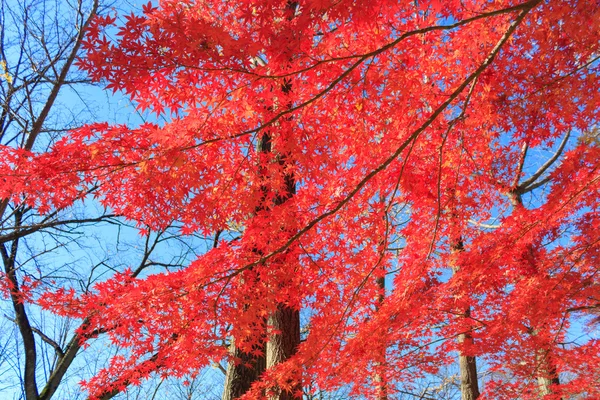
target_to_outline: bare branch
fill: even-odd
[[[24,147],[27,150],[31,150],[39,133],[40,132],[48,114],[56,99],[61,88],[65,82],[72,65],[78,53],[86,31],[91,21],[95,16],[98,9],[98,0],[94,0],[92,7],[86,20],[80,28],[71,51],[63,67],[55,85],[53,87],[43,109],[38,117],[35,121],[30,132]]]
[[[560,156],[563,152],[566,145],[570,137],[571,131],[570,129],[564,137],[560,144],[558,149],[548,161],[544,164],[529,178],[517,186],[517,191],[521,194],[526,193],[541,185],[533,186],[538,178],[552,166]]]
[[[65,220],[56,220],[47,222],[43,222],[31,225],[21,226],[19,230],[14,229],[10,234],[0,235],[0,243],[4,243],[24,237],[44,229],[73,224],[82,224],[106,221],[117,216],[113,214],[109,214],[94,218],[73,219]]]
[[[61,358],[65,355],[62,349],[58,343],[49,337],[40,330],[34,327],[31,328],[33,332],[39,335],[42,340],[54,348],[59,358]],[[17,320],[12,318],[11,318],[5,314],[4,317],[10,321],[16,324],[18,324]]]

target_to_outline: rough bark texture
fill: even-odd
[[[480,395],[478,385],[476,359],[476,357],[459,354],[460,383],[461,385],[461,400],[476,400]],[[473,339],[469,333],[458,335],[458,342],[472,345]],[[470,314],[470,309],[467,309],[465,313],[465,317],[468,318]]]
[[[60,357],[55,368],[48,379],[46,385],[39,395],[39,400],[48,400],[52,398],[64,376],[71,365],[81,347],[81,338],[78,334],[74,334],[72,338],[69,342],[64,352],[62,357]],[[86,319],[81,326],[84,326],[88,324],[88,320]]]
[[[232,355],[238,362],[231,361],[228,365],[222,400],[231,400],[239,398],[249,390],[253,382],[257,380],[264,370],[266,361],[264,356],[256,356],[242,352],[237,348],[233,340],[230,347]]]
[[[548,351],[539,350],[536,356],[536,360],[539,366],[538,369],[537,384],[538,382],[538,391],[541,398],[547,395],[552,394],[552,385],[556,385],[560,384],[560,382],[556,368],[554,364],[550,360]]]
[[[278,333],[270,334],[262,356],[257,356],[240,352],[232,342],[232,356],[240,359],[241,363],[230,363],[228,367],[223,395],[223,400],[236,399],[248,391],[253,382],[259,378],[265,367],[271,367],[288,359],[295,353],[300,342],[300,319],[298,310],[280,303],[276,312],[269,317],[268,324]],[[275,198],[274,206],[281,205],[294,196],[296,184],[293,174],[287,172],[284,177],[285,189],[283,193],[279,193]],[[302,399],[296,395],[301,392],[301,377],[297,377],[297,382],[289,392],[276,389],[276,394],[272,399],[277,400]],[[263,135],[258,146],[258,152],[268,153],[272,152],[271,136],[268,132]],[[278,163],[283,167],[290,162],[289,155],[279,153],[276,157]],[[282,86],[283,93],[288,93],[291,89],[291,83],[288,82]],[[264,200],[268,198],[268,188],[263,188]],[[262,204],[257,208],[257,212],[263,210],[266,204]]]
[[[285,361],[295,354],[300,343],[300,315],[299,310],[280,304],[276,312],[269,317],[269,324],[275,332],[269,335],[269,339],[266,346],[266,361],[267,369]],[[302,399],[301,390],[301,376],[297,376],[291,384],[291,390],[284,390],[276,389],[275,392],[270,398],[274,400],[289,400]]]
[[[275,313],[269,317],[269,325],[275,332],[270,334],[266,346],[266,367],[270,368],[285,361],[295,354],[300,343],[300,315],[299,310],[284,304],[279,304]],[[301,390],[301,376],[297,376],[291,384],[291,390],[274,389],[276,394],[269,397],[273,400],[283,400],[302,399]],[[290,173],[284,174],[285,189],[284,193],[278,194],[275,199],[275,205],[281,205],[294,196],[296,192],[296,184],[294,176]],[[279,164],[282,166],[282,170],[286,170],[285,166],[292,162],[289,154],[277,154]],[[282,91],[287,94],[291,91],[291,82],[286,82],[282,87]],[[291,230],[290,227],[282,227],[285,229]],[[295,273],[295,271],[290,271],[290,273]],[[268,151],[271,151],[270,145]]]
[[[477,372],[476,357],[465,355],[459,352],[459,366],[460,378],[461,400],[476,400],[480,395],[478,385]],[[458,342],[462,344],[473,345],[473,340],[472,336],[469,332],[458,335]],[[451,251],[453,253],[461,253],[464,249],[462,238],[459,238],[456,242],[452,244]],[[463,314],[463,318],[469,318],[471,310],[468,307]],[[455,274],[459,269],[459,265],[455,265],[452,267]]]
[[[249,390],[253,382],[257,380],[265,369],[266,363],[265,352],[263,347],[260,355],[245,353],[239,350],[235,344],[235,338],[231,338],[230,353],[233,359],[229,362],[227,370],[222,399],[225,400],[231,400],[239,398]],[[259,142],[257,147],[257,151],[263,153],[271,153],[271,140],[269,135],[265,133]],[[255,210],[257,213],[265,208],[264,201],[267,197],[267,192],[268,188],[262,187],[263,197],[263,201]]]
[[[268,324],[275,331],[269,335],[262,357],[241,353],[232,342],[233,355],[243,363],[228,366],[223,396],[223,400],[235,399],[247,392],[254,381],[258,379],[265,368],[270,368],[289,359],[297,350],[300,340],[300,319],[299,310],[284,304],[279,304],[275,313],[269,316]],[[285,173],[284,177],[285,187],[282,193],[277,193],[275,197],[274,206],[282,205],[296,194],[296,181],[292,173]],[[270,397],[274,400],[283,400],[302,399],[301,390],[301,377],[297,376],[290,391],[275,388],[275,395]],[[273,153],[271,135],[268,131],[263,133],[257,150],[262,153]],[[286,170],[285,166],[294,162],[291,154],[275,154],[277,162]],[[288,19],[294,19],[298,3],[290,0],[287,5]],[[292,82],[286,79],[281,86],[281,91],[285,94],[291,93],[292,87]],[[268,188],[263,188],[263,204],[258,205],[257,212],[270,206],[264,203],[268,197]],[[291,108],[291,103],[286,105]]]

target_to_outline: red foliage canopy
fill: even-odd
[[[554,396],[574,394],[600,398],[600,343],[596,341],[563,345],[569,325],[600,303],[598,272],[600,249],[600,148],[592,136],[599,122],[600,6],[596,0],[468,1],[300,0],[292,18],[287,0],[194,1],[162,0],[156,9],[149,5],[120,24],[111,16],[96,19],[85,42],[87,57],[78,64],[93,78],[129,95],[141,108],[166,117],[169,122],[135,127],[94,124],[74,131],[46,154],[0,148],[0,197],[18,199],[42,211],[70,206],[93,184],[101,202],[123,216],[156,229],[178,220],[185,231],[209,234],[239,226],[244,228],[239,240],[221,243],[180,271],[135,280],[119,274],[84,295],[60,290],[31,300],[62,313],[90,320],[89,331],[107,326],[112,340],[131,349],[131,358],[120,358],[87,385],[92,393],[141,380],[157,369],[164,374],[181,375],[228,356],[221,340],[232,335],[246,352],[264,338],[265,318],[281,303],[304,309],[307,335],[295,357],[267,371],[248,396],[301,375],[325,390],[350,384],[356,394],[373,395],[373,376],[383,364],[389,382],[409,382],[452,361],[448,352],[455,350],[485,358],[495,373],[483,394],[495,398],[534,398],[540,348],[565,376]],[[297,184],[295,196],[282,204],[275,199],[285,189],[284,175],[294,174]],[[273,152],[256,152],[257,141],[268,130]],[[475,346],[460,345],[452,338],[471,329]],[[381,305],[376,278],[386,276],[391,282]],[[119,32],[114,41],[103,33],[116,24]],[[457,240],[465,247],[460,253],[451,251]]]

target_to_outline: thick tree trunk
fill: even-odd
[[[289,359],[293,355],[295,354],[300,343],[300,315],[299,310],[288,305],[284,304],[279,304],[276,311],[269,318],[269,325],[274,332],[270,333],[266,346],[266,367],[270,368]],[[301,376],[297,376],[293,378],[292,386],[290,390],[275,389],[275,394],[269,398],[273,400],[283,400],[302,399],[301,390]],[[296,184],[294,176],[290,173],[284,174],[285,189],[284,193],[277,195],[274,202],[276,206],[281,205],[294,196],[296,191]],[[278,160],[284,171],[290,162],[290,155],[286,154],[278,154]],[[283,85],[282,90],[287,94],[291,89],[290,83]],[[283,229],[294,230],[290,227],[283,227]],[[295,273],[295,271],[290,271],[290,273]]]
[[[461,398],[463,400],[474,400],[480,396],[478,385],[477,372],[476,357],[464,355],[459,353],[459,364],[460,376]],[[466,333],[458,336],[458,342],[472,345],[473,339],[470,333]],[[465,313],[465,317],[469,318],[470,312],[470,308],[468,308]]]
[[[476,400],[480,395],[478,385],[477,372],[476,357],[465,355],[459,352],[459,366],[460,378],[461,400]],[[458,335],[458,342],[462,344],[473,345],[473,340],[472,336],[469,332]],[[462,252],[465,249],[461,237],[456,242],[451,244],[451,251],[453,254]],[[469,318],[471,310],[468,308],[464,311],[463,318]],[[456,273],[459,269],[459,265],[453,265],[453,272]]]
[[[277,310],[268,318],[268,324],[276,333],[270,333],[262,355],[258,357],[240,352],[232,342],[232,355],[243,362],[235,364],[231,361],[228,367],[222,400],[236,399],[248,391],[253,382],[259,378],[264,369],[272,367],[287,360],[295,353],[300,342],[300,321],[299,310],[284,304],[279,304]],[[278,193],[275,198],[274,206],[281,205],[294,196],[296,189],[296,183],[293,174],[287,172],[284,176],[285,187],[283,193]],[[295,383],[290,391],[275,390],[277,394],[271,398],[275,400],[284,400],[301,399],[301,376],[295,377]],[[271,136],[268,132],[263,135],[258,146],[258,152],[268,153],[272,152]],[[291,162],[289,154],[277,154],[275,156],[284,171],[286,165]],[[287,93],[292,89],[289,82],[282,86],[282,92]],[[268,188],[263,188],[264,200],[268,199]],[[257,208],[257,212],[262,210],[269,205],[262,204]]]
[[[235,345],[233,339],[230,347],[232,356],[240,362],[231,361],[228,365],[222,400],[231,400],[239,398],[249,390],[253,382],[257,380],[265,369],[266,361],[264,354],[259,356],[241,352]]]
[[[276,312],[269,317],[269,325],[276,332],[269,335],[269,339],[266,345],[266,361],[267,369],[285,361],[295,354],[300,343],[300,314],[298,310],[280,303]],[[291,400],[302,399],[301,390],[301,376],[295,376],[290,391],[277,389],[275,394],[269,398],[273,400]]]
[[[248,391],[252,383],[258,379],[265,368],[270,368],[287,360],[295,354],[300,343],[300,317],[299,310],[284,304],[279,304],[276,311],[268,318],[268,324],[274,332],[268,334],[268,339],[263,352],[264,356],[256,357],[241,353],[232,342],[233,355],[240,358],[244,363],[235,365],[229,364],[227,372],[223,400],[231,400],[239,397]],[[285,173],[284,177],[285,187],[283,193],[277,193],[274,203],[275,206],[282,205],[296,194],[296,183],[293,173]],[[301,376],[296,376],[290,391],[275,388],[276,394],[270,398],[276,400],[289,400],[302,399],[301,390]],[[270,133],[265,131],[258,145],[258,151],[262,153],[273,153]],[[293,163],[292,154],[275,154],[276,159],[285,171],[287,165]],[[289,1],[287,5],[288,19],[293,19],[298,5],[297,1]],[[281,87],[281,91],[286,95],[290,93],[292,89],[291,81],[285,80]],[[264,187],[263,192],[263,203],[268,198],[268,188]],[[264,203],[259,205],[257,211],[270,207]],[[255,368],[248,368],[244,364],[250,364]],[[283,227],[284,231],[290,227]],[[286,105],[291,108],[291,103]]]
[[[293,356],[296,352],[300,343],[300,310],[285,304],[278,304],[277,309],[269,318],[269,325],[273,331],[269,335],[266,345],[266,367],[270,368],[284,362]],[[301,376],[294,376],[292,380],[290,390],[275,389],[275,394],[270,397],[271,400],[302,400]],[[275,205],[282,205],[296,194],[296,182],[293,173],[287,171],[284,175],[285,188],[283,193],[278,193],[275,199]],[[283,171],[290,170],[286,167],[293,165],[293,154],[276,154]],[[298,5],[297,1],[288,1],[287,8],[289,21],[294,18]],[[284,95],[290,94],[292,90],[292,82],[286,79],[280,88]],[[265,134],[263,146],[268,143],[268,147],[260,150],[272,152],[269,135]],[[293,231],[294,227],[283,227],[284,230]],[[285,105],[290,109],[292,103]],[[289,273],[296,273],[291,269]]]
[[[538,387],[538,391],[541,398],[552,393],[552,385],[556,385],[560,384],[558,374],[555,365],[550,360],[548,351],[542,350],[538,350],[536,356],[536,360],[538,364],[538,374],[537,379]]]
[[[259,354],[253,354],[245,353],[238,349],[235,343],[235,338],[231,338],[230,351],[232,358],[228,365],[222,398],[224,400],[231,400],[239,398],[249,390],[253,382],[259,379],[266,366],[265,344]],[[269,134],[265,133],[258,144],[257,151],[261,153],[271,153],[271,140]],[[268,187],[262,187],[263,197],[261,203],[257,206],[255,211],[259,212],[265,209],[264,201],[268,198]],[[257,254],[261,255],[260,251],[254,250]]]

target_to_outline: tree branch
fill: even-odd
[[[422,125],[418,128],[382,163],[365,176],[335,207],[315,218],[291,237],[286,243],[255,261],[233,271],[226,276],[219,277],[205,285],[206,286],[214,284],[221,281],[230,279],[234,276],[241,274],[244,271],[264,263],[275,256],[284,252],[296,241],[321,221],[334,214],[346,205],[368,182],[385,169],[394,161],[398,158],[403,151],[425,131],[462,92],[473,81],[492,63],[504,45],[509,39],[531,9],[535,7],[541,0],[536,0],[522,4],[519,9],[524,9],[510,26],[499,41],[488,55],[482,64],[472,73],[468,76],[432,114]]]
[[[33,124],[31,132],[30,132],[24,147],[25,150],[31,150],[39,133],[40,132],[48,114],[56,99],[61,88],[66,81],[67,76],[73,63],[76,58],[88,27],[91,21],[95,16],[98,9],[98,0],[94,0],[92,7],[85,22],[81,26],[71,51],[64,65],[63,66],[55,84],[52,89],[44,106],[40,114]]]
[[[0,244],[15,240],[27,236],[43,229],[65,225],[74,224],[81,224],[99,222],[116,217],[113,213],[95,218],[76,219],[62,220],[58,220],[23,226],[19,230],[15,229],[10,234],[0,235]]]
[[[31,330],[35,333],[39,335],[42,340],[54,348],[59,358],[61,358],[65,355],[62,349],[58,343],[46,335],[40,330],[32,326]],[[5,313],[4,317],[10,321],[18,325],[18,323],[16,319],[11,318],[7,315]]]
[[[526,193],[541,185],[533,186],[536,180],[553,165],[563,152],[564,149],[570,137],[571,131],[570,129],[564,137],[560,144],[558,149],[548,161],[544,164],[529,178],[517,186],[517,191],[521,194]]]

